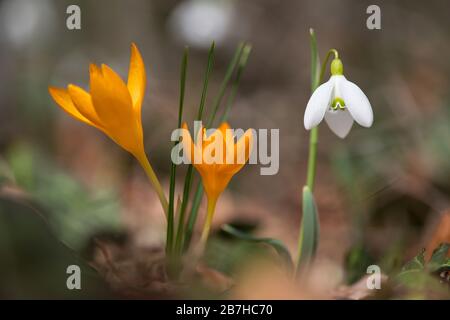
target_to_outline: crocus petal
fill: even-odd
[[[249,158],[253,142],[253,129],[248,129],[235,145],[235,143],[228,124],[224,122],[215,130],[207,136],[205,128],[200,128],[195,147],[190,134],[185,123],[183,123],[182,141],[184,149],[190,159],[194,156],[200,153],[201,163],[193,163],[193,166],[197,169],[201,176],[204,189],[209,201],[215,201],[224,190],[235,173],[236,173],[242,168]],[[228,152],[229,149],[232,150],[236,158],[240,155],[244,157],[245,162],[239,163],[236,161],[227,162],[226,153],[219,155],[221,149]]]
[[[304,118],[304,125],[307,130],[309,130],[318,125],[322,120],[329,105],[331,99],[331,95],[333,87],[333,81],[330,80],[323,84],[318,87],[313,93],[310,98],[306,107]]]
[[[225,152],[226,148],[225,139],[224,135],[228,125],[221,124],[219,128],[210,133],[212,131],[205,130],[203,136],[202,156],[203,162],[207,165],[212,165],[213,168],[218,164],[224,163],[225,159]]]
[[[202,183],[204,187],[207,196],[209,200],[213,201],[214,199],[216,200],[225,189],[229,183],[233,175],[226,173],[224,174],[215,170],[218,165],[210,165],[213,167],[206,168],[202,171],[198,170],[202,178]],[[210,170],[213,168],[214,172]]]
[[[182,125],[182,129],[183,129],[181,133],[183,148],[185,154],[188,160],[193,164],[195,159],[199,159],[201,162],[201,153],[200,148],[196,146],[192,140],[192,138],[187,125],[188,124],[184,123]],[[199,131],[201,132],[201,127]]]
[[[101,71],[96,65],[91,65],[90,72],[90,84],[92,101],[98,115],[107,126],[123,126],[125,123],[130,124],[133,118],[132,105],[131,98],[127,88],[124,83],[116,73],[106,65],[102,65]]]
[[[102,65],[101,71],[96,65],[91,65],[90,72],[90,84],[92,101],[95,109],[105,128],[108,135],[118,144],[131,153],[142,152],[143,144],[142,124],[135,116],[132,105],[130,94],[125,84],[119,76],[111,69],[107,65]]]
[[[133,42],[131,45],[131,54],[127,86],[130,93],[134,108],[136,112],[140,112],[145,91],[146,81],[146,77],[145,66],[141,55],[136,45]]]
[[[336,111],[330,111],[326,112],[325,117],[326,122],[330,128],[337,136],[341,138],[345,138],[349,132],[351,128],[353,123],[353,119],[350,113],[346,110],[338,110]]]
[[[216,129],[203,130],[203,149],[212,143],[221,144],[225,147],[226,133],[229,128],[230,129],[229,125],[225,122],[224,122]]]
[[[221,132],[225,145],[229,143],[230,144],[234,144],[234,140],[233,135],[231,131],[231,129],[228,123],[226,121],[219,126],[218,130]]]
[[[101,123],[95,110],[93,106],[90,94],[81,88],[73,84],[69,84],[68,88],[68,92],[71,98],[78,111],[85,117],[94,124],[95,127],[102,128]]]
[[[57,104],[65,111],[70,115],[76,119],[90,125],[95,125],[79,112],[75,106],[67,90],[65,89],[53,87],[49,87],[49,92],[52,97]]]
[[[223,141],[222,149],[222,153],[221,155],[223,159],[223,163],[227,163],[227,155],[230,149],[232,149],[234,145],[234,138],[232,132],[232,130],[227,122],[223,122],[219,127],[218,129],[221,134],[221,137]]]
[[[355,121],[362,126],[366,127],[370,127],[373,122],[373,112],[370,103],[368,99],[361,89],[355,84],[347,80],[341,81],[341,89],[343,97],[346,107]]]
[[[249,129],[238,139],[237,143],[232,145],[231,147],[234,148],[234,163],[224,166],[222,172],[226,172],[232,175],[236,174],[245,164],[248,160],[252,151],[253,141],[253,129]]]

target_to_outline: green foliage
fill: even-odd
[[[303,189],[303,213],[300,232],[298,249],[299,247],[299,257],[298,268],[309,264],[315,255],[317,248],[319,236],[319,226],[318,215],[314,197],[309,187],[305,186]]]
[[[444,267],[448,266],[449,258],[447,258],[447,254],[450,249],[450,243],[442,243],[434,250],[430,259],[428,263],[425,262],[425,249],[421,249],[423,250],[411,260],[406,263],[402,268],[402,272],[415,271],[423,271],[434,272]]]
[[[258,243],[265,244],[273,248],[278,254],[285,264],[288,270],[292,271],[294,266],[293,261],[288,249],[281,241],[277,239],[256,237],[246,232],[244,232],[236,228],[228,224],[221,227],[222,231],[238,239],[254,243]]]
[[[423,250],[411,260],[406,263],[402,269],[402,272],[409,271],[411,271],[424,270],[425,266],[425,249],[421,249]]]
[[[243,269],[248,264],[250,264],[255,261],[261,262],[266,261],[273,261],[274,256],[269,247],[253,241],[236,236],[236,234],[231,236],[229,232],[223,232],[211,237],[207,245],[203,259],[208,266],[224,274],[231,276]],[[277,263],[280,261],[277,258]]]
[[[35,148],[23,144],[14,146],[7,154],[7,163],[10,173],[9,183],[13,184],[26,192],[24,196],[25,201],[31,202],[45,219],[55,235],[67,246],[77,251],[84,248],[91,236],[99,232],[116,232],[120,230],[120,223],[118,214],[119,206],[117,196],[113,190],[99,190],[89,191],[73,178],[60,169]]]
[[[351,247],[347,254],[345,258],[345,262],[346,278],[347,283],[352,284],[357,281],[362,277],[367,274],[367,266],[374,264],[373,258],[370,254],[365,246],[361,243],[357,243]]]
[[[450,260],[448,257],[447,259],[447,254],[450,249],[450,243],[442,243],[439,247],[434,250],[429,262],[428,267],[431,272],[434,272],[444,267],[449,266],[449,262]]]
[[[47,222],[34,207],[17,199],[9,199],[0,194],[0,255],[1,259],[0,268],[0,298],[13,299],[36,299],[113,298],[113,296],[104,282],[92,268],[58,240],[50,230]],[[67,275],[66,270],[68,266],[74,264],[78,265],[81,269],[82,283],[82,290],[68,290],[66,286]]]
[[[448,295],[448,292],[443,285],[438,282],[438,277],[435,273],[439,270],[448,266],[449,259],[447,257],[447,253],[450,248],[450,243],[442,243],[439,247],[435,249],[428,263],[425,260],[425,248],[417,255],[403,266],[402,271],[394,279],[401,285],[419,294],[425,294],[431,292],[434,294]]]
[[[174,248],[173,241],[174,243],[174,223],[175,191],[176,169],[176,164],[172,162],[171,166],[170,177],[169,203],[168,212],[167,226],[166,247],[166,252],[171,254]],[[178,119],[177,128],[181,128],[183,116],[184,101],[185,95],[185,89],[187,68],[188,62],[188,48],[185,48],[181,63],[180,80],[180,91],[179,102]],[[179,226],[184,221],[182,216],[180,216]],[[175,146],[180,142],[176,141],[173,146]],[[176,244],[179,242],[175,238]],[[176,238],[180,238],[177,235]]]
[[[236,74],[231,85],[231,93],[224,111],[220,119],[221,122],[226,121],[235,97],[238,84],[239,85],[243,71],[245,68],[248,61],[248,57],[251,51],[251,45],[244,43],[240,43],[236,50],[234,55],[228,66],[223,80],[220,86],[219,91],[212,104],[212,111],[206,125],[207,129],[215,123],[217,112],[220,106],[226,90],[231,79],[234,73]],[[185,251],[189,247],[201,202],[203,195],[203,185],[199,182],[193,197],[191,209],[186,225],[186,229],[183,247]],[[207,86],[207,81],[212,64],[214,45],[212,45],[208,59],[207,69],[205,77],[205,84],[203,88],[201,101],[198,120],[202,120],[200,110],[203,111],[203,105],[205,101]]]
[[[317,210],[313,194],[314,183],[315,179],[318,137],[318,127],[316,126],[311,130],[310,135],[306,186],[303,187],[303,214],[300,229],[298,244],[297,273],[302,266],[307,266],[314,257],[318,245],[319,237],[319,222]],[[323,78],[323,71],[319,71],[320,69],[320,62],[317,45],[317,41],[314,30],[310,29],[311,69],[311,92],[313,93],[320,84]],[[321,69],[323,70],[326,66],[328,60],[328,56],[324,62]]]

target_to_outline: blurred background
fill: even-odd
[[[346,140],[339,139],[325,125],[321,125],[315,196],[320,214],[321,236],[317,261],[329,287],[353,283],[364,275],[369,264],[378,263],[385,274],[400,267],[423,247],[429,252],[441,242],[449,241],[450,179],[450,35],[449,4],[444,1],[386,1],[381,3],[381,30],[368,30],[366,25],[368,1],[346,0],[342,1],[310,0],[305,1],[161,0],[107,1],[1,0],[0,7],[0,298],[107,297],[113,295],[110,290],[121,278],[105,271],[108,258],[94,250],[95,243],[108,243],[113,256],[127,269],[127,278],[138,272],[143,263],[132,263],[130,257],[158,251],[164,244],[165,221],[155,195],[137,162],[100,132],[72,119],[51,100],[47,89],[49,85],[64,87],[70,82],[88,88],[88,66],[91,62],[108,64],[125,79],[128,71],[130,43],[135,42],[142,53],[149,79],[142,111],[146,150],[154,167],[167,190],[170,167],[170,134],[177,122],[180,59],[185,45],[190,47],[185,110],[187,120],[193,120],[199,103],[208,50],[212,40],[216,41],[216,56],[206,106],[207,112],[223,78],[227,65],[240,41],[251,42],[252,50],[229,120],[231,127],[280,129],[280,170],[275,176],[260,176],[260,165],[247,165],[233,180],[218,204],[215,226],[235,221],[253,226],[255,234],[282,240],[295,256],[301,212],[301,191],[305,178],[309,135],[303,126],[303,113],[310,94],[310,64],[309,27],[315,30],[322,59],[329,48],[337,48],[344,63],[346,77],[359,85],[370,99],[374,113],[374,126],[368,130],[355,124]],[[79,293],[65,289],[67,264],[83,264],[91,278]],[[66,8],[75,3],[81,8],[81,30],[68,30]],[[256,297],[241,289],[234,297]],[[181,167],[178,174],[183,178],[185,168]],[[101,278],[94,269],[104,271]]]

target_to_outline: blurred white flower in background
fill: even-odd
[[[173,35],[182,42],[187,44],[192,47],[203,48],[208,48],[212,41],[220,42],[226,37],[230,30],[233,21],[233,5],[232,1],[226,0],[188,0],[179,4],[173,11],[169,19],[169,27]]]
[[[0,3],[0,33],[2,40],[4,39],[17,48],[22,48],[35,45],[42,45],[43,40],[51,36],[54,25],[55,12],[52,6],[48,0],[5,0]]]

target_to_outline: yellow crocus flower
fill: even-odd
[[[152,167],[149,162],[144,150],[143,133],[141,117],[141,110],[146,84],[146,75],[144,63],[140,53],[136,45],[132,42],[130,62],[127,85],[117,73],[108,66],[102,63],[101,67],[91,64],[89,68],[90,78],[90,93],[78,86],[69,83],[66,89],[49,86],[49,93],[57,104],[70,115],[76,119],[102,131],[120,146],[132,154],[141,164],[158,194],[161,203],[165,212],[167,212],[167,201],[161,186]]]
[[[188,130],[187,124],[183,122],[181,135],[182,137],[183,149],[190,161],[200,174],[207,198],[207,215],[201,237],[201,244],[203,248],[207,240],[217,201],[220,195],[225,189],[233,176],[240,171],[248,160],[251,152],[253,141],[253,134],[252,129],[248,129],[235,144],[232,132],[228,123],[224,122],[211,134],[207,136],[205,128],[200,128],[197,134],[196,142],[194,143]]]

